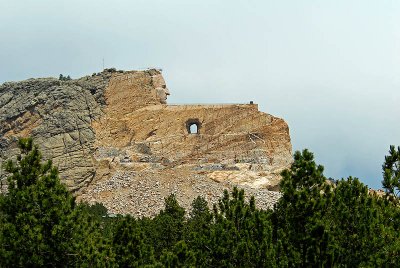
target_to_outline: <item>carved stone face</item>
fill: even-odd
[[[168,95],[170,95],[168,88],[167,89],[166,84],[161,74],[155,74],[157,75],[153,75],[152,78],[153,84],[156,90],[157,97],[162,104],[166,104],[168,102],[166,102]]]

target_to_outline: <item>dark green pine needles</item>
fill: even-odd
[[[52,166],[51,161],[42,162],[41,155],[30,139],[20,139],[19,144],[21,153],[16,162],[9,161],[3,166],[8,175],[8,194],[0,194],[0,267],[338,267],[394,267],[400,263],[400,211],[398,195],[399,187],[399,149],[391,148],[383,166],[383,185],[388,193],[382,197],[370,193],[367,187],[356,178],[351,177],[330,183],[323,174],[323,167],[315,163],[313,154],[307,150],[295,153],[291,169],[282,172],[281,190],[282,196],[273,209],[261,210],[256,207],[256,200],[252,197],[246,199],[244,191],[234,188],[232,192],[223,191],[220,201],[211,208],[203,197],[196,197],[188,213],[179,204],[175,195],[171,195],[165,199],[165,208],[153,218],[135,218],[130,215],[110,217],[102,204],[76,204],[74,198],[60,182],[57,169]]]

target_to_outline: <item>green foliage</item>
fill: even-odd
[[[103,230],[103,226],[102,222],[92,215],[86,210],[86,204],[81,204],[75,208],[74,224],[72,231],[73,235],[70,241],[70,245],[73,251],[71,260],[68,266],[83,267],[116,267],[115,258],[115,254],[112,247],[110,246],[111,242],[110,239]]]
[[[277,204],[273,213],[274,237],[277,248],[278,259],[282,259],[281,267],[286,261],[288,266],[344,266],[348,267],[367,266],[382,266],[390,263],[395,264],[399,257],[399,221],[396,219],[400,209],[385,199],[369,194],[367,186],[363,185],[358,179],[350,177],[345,180],[338,181],[334,186],[326,182],[323,172],[323,167],[316,164],[311,153],[305,150],[301,153],[296,151],[291,169],[283,172],[281,186],[283,196]]]
[[[215,267],[225,267],[229,266],[248,267],[252,267],[275,266],[275,252],[272,243],[272,228],[268,213],[256,209],[255,205],[255,201],[252,196],[249,202],[245,202],[244,191],[234,188],[231,197],[226,190],[223,197],[219,202],[218,207],[214,206],[213,213],[214,219],[214,223],[211,228],[211,233],[209,246],[211,250],[211,265]]]
[[[208,203],[207,202],[203,197],[199,196],[193,200],[192,205],[192,209],[190,212],[190,218],[189,222],[194,224],[198,226],[207,225],[209,224],[212,218],[212,216],[208,207]]]
[[[160,259],[163,266],[166,267],[170,268],[175,267],[196,267],[196,261],[195,254],[189,249],[184,241],[180,241],[174,246],[172,251],[164,251],[163,254]]]
[[[69,76],[65,76],[61,74],[59,76],[59,80],[63,81],[67,81],[72,80],[70,76],[68,75]]]
[[[227,190],[211,211],[207,202],[202,196],[195,199],[187,218],[185,211],[179,204],[174,194],[165,199],[165,208],[153,218],[136,219],[130,216],[108,217],[106,208],[101,204],[76,204],[74,198],[60,182],[57,171],[49,161],[42,163],[40,153],[30,139],[20,139],[19,144],[22,153],[16,163],[9,161],[4,166],[8,175],[9,193],[0,196],[0,267],[41,267],[45,266],[68,267],[335,267],[368,267],[397,266],[400,261],[400,208],[398,204],[399,178],[399,152],[392,146],[383,166],[383,184],[389,195],[382,197],[370,194],[367,187],[356,178],[350,177],[331,184],[323,174],[323,167],[316,164],[312,153],[307,150],[294,153],[294,161],[290,169],[282,172],[281,190],[282,196],[273,210],[261,210],[256,207],[255,197],[246,198],[244,191],[234,188],[231,194]]]
[[[0,209],[4,215],[4,222],[2,230],[2,243],[4,255],[2,260],[6,266],[48,266],[61,265],[68,262],[70,249],[66,239],[72,237],[74,202],[73,198],[63,185],[59,182],[57,170],[51,164],[51,160],[41,165],[41,156],[36,146],[33,146],[31,139],[20,139],[19,144],[24,157],[19,156],[17,164],[10,161],[6,163],[5,170],[13,174],[8,177],[9,193],[0,199]]]
[[[96,202],[94,205],[83,204],[83,209],[85,209],[89,214],[98,219],[101,219],[107,217],[107,208],[101,203]]]
[[[315,163],[312,153],[305,149],[302,153],[297,151],[294,155],[294,161],[290,170],[286,170],[282,172],[282,180],[280,185],[283,196],[277,204],[273,213],[274,233],[274,239],[276,243],[281,243],[281,247],[278,253],[278,259],[285,263],[287,257],[289,260],[289,266],[314,266],[326,260],[322,265],[329,265],[329,256],[327,256],[327,243],[328,235],[325,228],[323,220],[329,204],[332,190],[330,185],[326,183],[326,179],[323,174],[323,167]]]
[[[138,223],[135,219],[130,216],[126,216],[119,219],[114,230],[112,245],[113,249],[116,254],[116,258],[118,266],[123,267],[136,267],[153,264],[155,263],[152,247],[145,243],[144,235]]]
[[[14,267],[29,266],[57,266],[62,267],[68,264],[82,266],[95,257],[101,259],[91,254],[93,252],[82,252],[81,250],[97,246],[92,244],[97,243],[94,239],[94,229],[90,227],[91,223],[86,221],[81,209],[75,205],[75,200],[65,187],[60,182],[57,169],[53,167],[51,161],[41,163],[41,155],[37,147],[33,145],[32,139],[20,139],[19,144],[22,154],[18,158],[18,163],[8,161],[5,165],[5,170],[11,174],[8,178],[9,190],[8,194],[0,197],[0,210],[2,215],[1,240],[1,251],[0,266]]]
[[[115,222],[108,214],[107,209],[103,204],[96,202],[95,204],[91,205],[90,205],[86,203],[82,203],[80,204],[80,208],[84,214],[91,218],[90,222],[91,221],[95,221],[98,226],[97,231],[101,232],[101,236],[108,240],[112,240],[113,232],[113,230]]]
[[[348,179],[339,181],[333,193],[333,197],[326,217],[325,224],[329,234],[329,249],[332,262],[336,264],[344,264],[349,267],[362,266],[374,266],[381,261],[387,262],[389,259],[376,256],[388,250],[388,243],[394,242],[394,239],[386,236],[388,231],[393,233],[393,230],[388,223],[385,215],[387,209],[391,210],[392,205],[382,199],[378,199],[368,193],[368,187],[364,185],[356,178],[349,177]]]
[[[206,266],[210,265],[210,250],[209,246],[210,240],[213,215],[211,213],[209,209],[207,201],[202,197],[198,196],[192,203],[184,234],[184,237],[187,244],[194,253],[199,266]]]
[[[400,145],[396,150],[394,145],[390,146],[389,155],[385,157],[385,161],[382,167],[383,171],[383,179],[382,184],[387,193],[397,198],[398,200],[400,193]]]
[[[148,230],[152,233],[148,235],[153,239],[153,243],[157,258],[161,253],[165,249],[171,251],[177,242],[183,239],[183,231],[185,210],[178,203],[174,194],[172,194],[165,199],[165,209],[160,211],[160,212],[154,219],[152,223],[152,230]]]

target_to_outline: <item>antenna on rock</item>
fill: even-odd
[[[104,65],[104,56],[102,59],[103,69],[102,70],[106,69],[105,68]]]

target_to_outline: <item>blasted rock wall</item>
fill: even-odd
[[[42,151],[46,159],[51,159],[59,169],[62,180],[77,195],[78,199],[90,202],[103,202],[113,213],[131,213],[146,216],[156,213],[162,206],[164,197],[171,193],[176,193],[179,201],[187,208],[194,197],[202,194],[209,202],[215,202],[223,191],[237,185],[246,189],[248,193],[259,196],[259,205],[264,207],[271,206],[280,195],[275,191],[280,178],[278,174],[292,162],[292,153],[288,126],[283,120],[259,111],[257,104],[193,105],[167,105],[166,100],[169,92],[160,71],[152,69],[144,71],[115,72],[111,70],[74,80],[64,82],[54,78],[34,79],[13,83],[5,83],[0,86],[0,160],[12,158],[17,154],[16,141],[19,137],[32,136]],[[189,133],[190,124],[198,125],[198,133]]]
[[[45,159],[53,159],[54,164],[57,165],[64,182],[72,190],[76,190],[88,184],[94,176],[95,172],[93,165],[92,154],[94,150],[93,145],[95,138],[95,134],[91,125],[92,121],[98,119],[102,113],[101,107],[105,102],[103,92],[112,73],[103,73],[92,77],[85,77],[77,80],[67,81],[61,81],[55,78],[31,79],[20,82],[8,82],[0,86],[0,154],[1,160],[13,158],[19,152],[16,148],[16,142],[19,137],[31,136],[41,149]]]

